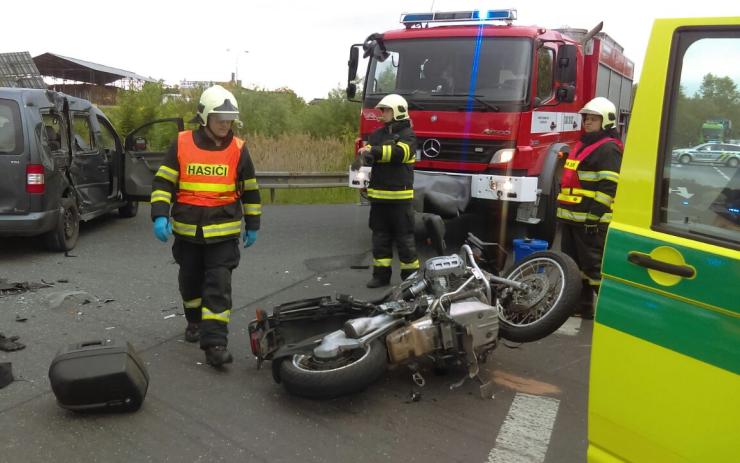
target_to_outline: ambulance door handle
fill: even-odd
[[[695,269],[689,266],[683,265],[678,265],[654,259],[650,255],[633,251],[628,253],[628,261],[636,265],[685,278],[693,278],[695,275]]]

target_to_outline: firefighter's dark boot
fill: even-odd
[[[192,322],[188,322],[187,326],[185,330],[185,334],[184,337],[187,342],[194,343],[200,340],[200,328],[199,323]]]
[[[387,286],[390,284],[390,274],[384,275],[374,274],[370,281],[366,285],[367,288],[375,288]]]
[[[206,363],[215,367],[219,367],[225,364],[233,362],[233,358],[229,351],[227,350],[226,346],[219,345],[215,346],[211,346],[205,349]]]

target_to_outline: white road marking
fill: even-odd
[[[563,325],[559,329],[555,331],[556,334],[560,334],[564,335],[573,336],[577,335],[579,333],[583,319],[579,317],[569,317]]]
[[[517,393],[511,405],[510,409],[497,437],[495,445],[489,454],[487,463],[543,463],[547,451],[553,427],[559,406],[559,400],[553,398]]]
[[[715,170],[727,181],[731,180],[730,179],[719,167],[714,167]]]

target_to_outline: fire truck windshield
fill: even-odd
[[[366,87],[366,104],[370,105],[385,94],[394,93],[403,94],[413,107],[415,103],[418,109],[464,109],[463,100],[471,101],[473,110],[490,110],[506,103],[521,104],[528,102],[531,78],[532,42],[526,38],[494,37],[457,37],[453,38],[443,38],[385,41],[385,47],[389,54],[388,58],[381,62],[374,59],[370,62]]]

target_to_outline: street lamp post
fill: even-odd
[[[250,52],[247,50],[239,50],[228,48],[227,47],[226,51],[231,53],[232,51],[235,55],[235,67],[234,78],[235,84],[238,84],[239,80],[239,69],[238,71],[239,65],[239,60],[242,55],[243,54],[247,54]]]

